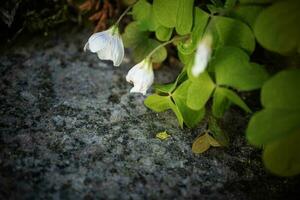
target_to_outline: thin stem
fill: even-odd
[[[147,58],[151,58],[151,57],[156,51],[162,47],[163,47],[169,44],[175,42],[173,41],[183,40],[189,37],[188,35],[180,37],[175,37],[172,39],[168,41],[161,44],[155,48],[148,54]]]
[[[120,22],[122,19],[134,5],[136,3],[134,3],[128,7],[120,16],[116,22],[115,25],[117,26]]]

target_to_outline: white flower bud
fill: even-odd
[[[113,61],[114,66],[119,66],[121,63],[124,57],[124,49],[123,42],[120,35],[117,27],[115,25],[106,31],[95,33],[90,37],[84,47],[84,51],[89,50],[94,53],[97,53],[99,59],[104,60],[109,60]]]
[[[210,59],[212,50],[211,48],[212,42],[212,36],[210,35],[206,35],[200,42],[198,45],[195,57],[194,63],[192,67],[192,72],[193,76],[197,77],[198,76],[205,70]]]
[[[137,64],[133,67],[131,68],[126,77],[127,82],[133,83],[134,87],[129,91],[132,93],[141,93],[144,95],[145,95],[147,91],[151,86],[153,83],[154,79],[154,75],[153,71],[152,64],[149,59],[144,59],[144,60]]]

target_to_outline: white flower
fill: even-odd
[[[117,27],[116,26],[112,26],[111,28],[107,30],[102,32],[94,33],[88,40],[84,47],[84,51],[89,50],[94,53],[97,53],[99,58],[100,59],[113,61],[114,66],[119,66],[121,63],[124,57],[124,48],[122,40]]]
[[[144,59],[144,60],[137,64],[133,67],[131,68],[126,77],[127,82],[133,83],[134,85],[134,87],[129,91],[132,93],[142,93],[144,96],[152,84],[154,80],[154,75],[151,61],[148,59]]]
[[[198,76],[205,70],[210,59],[211,55],[212,36],[210,35],[206,35],[200,42],[198,45],[195,57],[194,63],[192,67],[192,72],[193,76]]]

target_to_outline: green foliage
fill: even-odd
[[[187,91],[187,105],[191,108],[197,110],[198,110],[204,107],[206,103],[209,99],[214,90],[215,86],[214,82],[211,79],[208,73],[207,72],[203,72],[198,78],[194,79]]]
[[[167,28],[163,26],[161,26],[157,28],[155,32],[155,35],[158,40],[162,41],[166,41],[170,40],[171,36],[172,36],[173,28]]]
[[[138,23],[136,22],[132,22],[126,27],[125,32],[123,35],[123,39],[125,47],[130,47],[133,51],[133,55],[135,62],[139,62],[145,58],[150,52],[160,44],[159,42],[153,39],[149,38],[149,33],[140,29]],[[166,59],[167,55],[167,51],[163,46],[162,48],[155,52],[152,57],[152,61],[157,63],[161,62]]]
[[[135,5],[133,8],[132,12],[133,18],[137,22],[140,29],[140,30],[145,31],[149,30],[150,31],[155,31],[159,26],[157,20],[155,20],[153,12],[153,6],[145,0],[139,0]]]
[[[299,145],[300,137],[300,93],[299,89],[300,81],[300,70],[289,70],[287,71],[282,71],[270,79],[263,87],[261,97],[264,108],[262,111],[255,113],[251,119],[247,129],[247,136],[248,140],[251,144],[264,147],[263,159],[266,166],[273,173],[284,176],[288,176],[295,175],[300,173]]]
[[[238,0],[241,2],[239,3],[246,4],[252,4],[250,3],[255,4],[265,4],[270,3],[276,0]]]
[[[254,51],[255,45],[255,39],[253,34],[250,28],[246,24],[241,21],[234,19],[226,17],[219,16],[215,16],[214,18],[213,16],[211,23],[212,23],[211,30],[216,48],[220,46],[234,46],[239,47],[243,49],[248,53],[250,54]]]
[[[150,1],[140,0],[134,5],[132,13],[134,21],[125,28],[124,38],[125,46],[131,48],[136,61],[140,61],[153,49],[160,44],[157,40],[166,41],[176,46],[178,58],[184,65],[182,72],[174,82],[162,85],[154,85],[155,93],[146,98],[145,105],[156,112],[172,110],[176,116],[180,127],[194,127],[207,115],[209,126],[207,132],[195,140],[193,147],[194,152],[203,152],[211,146],[228,145],[228,137],[219,125],[224,114],[229,108],[233,104],[250,114],[251,110],[238,93],[262,89],[261,96],[262,110],[254,114],[247,129],[247,138],[251,144],[264,148],[263,159],[266,167],[272,172],[279,175],[288,176],[300,173],[300,158],[296,156],[300,150],[298,145],[300,138],[300,93],[299,70],[292,70],[279,73],[269,80],[269,75],[263,65],[250,61],[251,55],[254,51],[256,40],[266,49],[282,54],[299,54],[300,34],[300,29],[298,25],[300,4],[298,0],[211,0],[210,3],[205,3],[206,7],[197,7],[194,0],[156,0]],[[207,35],[211,35],[213,39],[211,48],[212,54],[205,71],[197,77],[193,77],[192,70],[199,42]],[[154,62],[162,62],[167,56],[166,48],[162,47],[153,56]],[[187,36],[183,40],[174,42],[170,41],[172,36],[181,35]]]
[[[257,5],[240,5],[237,7],[231,10],[229,15],[244,22],[248,25],[253,29],[254,27],[255,22],[257,18],[260,13],[264,8],[263,6],[259,5],[255,4]]]
[[[228,146],[229,142],[229,140],[228,136],[222,129],[219,124],[218,120],[215,118],[211,116],[209,119],[209,129],[214,138],[223,146]]]
[[[183,127],[184,122],[188,127],[192,127],[199,123],[200,120],[204,117],[206,109],[202,108],[198,110],[194,110],[190,108],[186,105],[187,93],[189,87],[191,83],[190,81],[183,81],[186,77],[186,73],[183,71],[174,83],[165,85],[156,85],[157,94],[154,94],[147,97],[144,103],[149,108],[157,112],[160,112],[165,110],[170,109],[174,112],[178,120],[180,126]],[[176,88],[177,84],[179,86]]]
[[[144,101],[145,105],[150,108],[156,112],[162,112],[166,110],[170,109],[170,104],[169,106],[170,101],[170,97],[168,96],[161,96],[157,94],[154,94],[150,96]]]
[[[154,14],[160,24],[168,28],[175,28],[178,34],[183,35],[189,33],[192,27],[193,17],[193,8],[194,0],[154,0],[153,2]]]
[[[261,66],[257,64],[249,62],[249,56],[240,49],[235,47],[224,47],[217,50],[214,58],[210,66],[215,70],[216,76],[216,81],[218,85],[224,85],[229,86],[241,91],[247,91],[257,89],[261,87],[264,81],[268,79],[268,74],[265,69]]]
[[[190,54],[191,54],[196,50],[198,42],[202,37],[204,33],[206,27],[209,20],[209,14],[198,8],[195,8],[194,21],[194,25],[191,33],[191,37],[186,41],[182,42],[179,43],[178,48],[179,52],[185,55]]]
[[[259,43],[264,47],[269,50],[277,52],[283,54],[293,53],[295,52],[300,53],[300,28],[299,24],[300,14],[300,0],[286,0],[284,1],[279,1],[275,3],[266,9],[261,12],[256,21],[254,29],[256,37]]]

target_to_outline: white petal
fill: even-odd
[[[95,33],[89,38],[88,43],[88,49],[92,52],[94,53],[99,51],[107,47],[108,43],[109,42],[111,37],[112,37],[110,31],[102,31],[104,32]]]
[[[142,66],[141,67],[142,63],[139,63],[137,64],[129,70],[129,71],[126,77],[127,82],[133,83],[133,82],[135,75],[135,74],[139,73],[139,71]]]
[[[110,50],[105,48],[106,49],[99,50],[97,53],[99,59],[102,60],[110,60],[111,56],[111,51]]]
[[[114,64],[114,66],[118,66],[122,63],[124,56],[124,47],[123,42],[119,35],[115,35],[114,38],[114,44],[113,46],[111,56],[112,54],[112,60]]]

